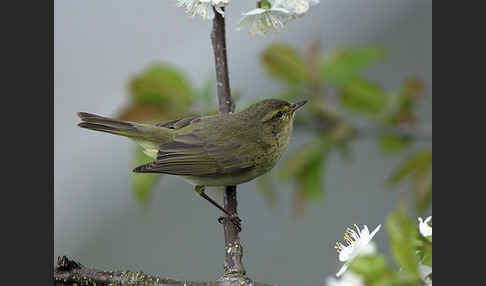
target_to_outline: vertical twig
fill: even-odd
[[[217,81],[217,92],[219,104],[219,109],[220,113],[230,113],[234,112],[234,104],[232,100],[229,81],[227,57],[226,49],[225,26],[224,18],[220,13],[215,12],[215,17],[213,21],[213,26],[211,34],[211,39],[215,57],[215,62]]]
[[[213,26],[211,34],[211,39],[214,52],[217,83],[217,92],[219,104],[219,109],[220,113],[230,113],[234,112],[234,104],[232,100],[229,81],[225,33],[225,21],[222,15],[215,11],[215,17],[213,21]],[[243,276],[246,272],[242,263],[243,250],[239,238],[239,231],[235,225],[227,217],[224,221],[224,225],[225,245],[226,255],[224,267],[225,276]],[[237,199],[236,186],[226,186],[224,191],[224,208],[231,213],[237,215]]]

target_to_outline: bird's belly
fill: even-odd
[[[268,171],[269,169],[266,170],[262,169],[259,170],[254,169],[236,174],[231,174],[215,176],[182,176],[185,180],[194,185],[207,186],[225,186],[241,184],[252,180],[257,177],[262,175]]]

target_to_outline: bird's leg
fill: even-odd
[[[215,206],[227,215],[231,220],[233,224],[235,224],[239,230],[240,231],[242,230],[241,225],[241,219],[237,216],[234,214],[229,213],[226,209],[216,202],[211,198],[207,195],[205,193],[205,187],[203,186],[195,186],[195,191],[202,197]],[[222,217],[217,220],[221,223],[223,223],[223,217]]]

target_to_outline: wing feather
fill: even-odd
[[[239,159],[235,150],[240,146],[238,143],[228,144],[228,141],[223,144],[208,144],[195,134],[191,133],[187,134],[174,136],[173,141],[160,146],[156,161],[135,168],[133,172],[156,173],[164,173],[176,175],[197,176],[213,176],[229,174],[247,170],[253,167],[253,163],[250,159],[245,162]]]
[[[182,118],[165,122],[154,124],[157,126],[173,129],[179,129],[189,125],[193,120],[200,118],[200,116],[192,116],[190,117]]]

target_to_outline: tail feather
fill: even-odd
[[[81,122],[77,125],[82,128],[110,133],[128,137],[138,141],[147,141],[157,143],[162,143],[168,140],[170,136],[167,128],[160,127],[152,125],[139,123],[122,121],[93,114],[82,112],[78,112],[77,115],[81,118]]]
[[[131,123],[112,119],[88,113],[80,112],[78,114],[82,121],[78,126],[84,128],[99,131],[106,132],[129,137],[137,137],[138,133],[140,133],[135,126]]]

